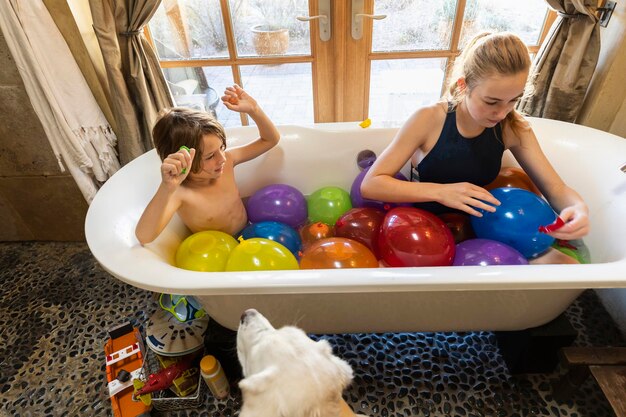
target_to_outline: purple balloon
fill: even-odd
[[[395,207],[411,207],[412,203],[389,203],[376,200],[367,199],[362,197],[360,189],[363,180],[370,167],[367,167],[358,174],[352,184],[350,192],[350,196],[353,207],[369,207],[387,211]],[[399,180],[408,181],[406,177],[402,173],[398,172],[394,177]]]
[[[456,251],[453,263],[454,266],[465,266],[478,265],[482,266],[497,265],[524,265],[528,264],[527,259],[518,251],[510,246],[497,241],[486,239],[469,239],[456,245]]]
[[[274,221],[286,224],[294,228],[298,227],[306,222],[308,215],[306,199],[302,193],[294,187],[284,184],[272,184],[261,189],[254,193],[247,201],[247,210],[249,221],[255,223],[266,221]]]

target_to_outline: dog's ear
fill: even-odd
[[[278,367],[272,366],[267,368],[260,372],[250,376],[244,379],[239,382],[239,386],[242,392],[242,395],[251,394],[258,394],[266,391],[271,382],[278,374]]]
[[[332,348],[327,340],[321,340],[317,342],[318,348],[325,356],[329,358],[331,362],[335,365],[336,369],[336,376],[341,390],[345,389],[349,385],[352,380],[353,376],[353,371],[349,364],[345,361],[333,355]]]

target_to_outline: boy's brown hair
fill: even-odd
[[[196,153],[192,164],[191,171],[195,173],[199,172],[202,158],[202,139],[205,134],[214,134],[220,139],[224,148],[226,147],[226,136],[223,126],[211,115],[205,112],[182,107],[173,107],[162,112],[152,131],[153,143],[162,161],[169,155],[178,152],[181,146],[196,149]]]

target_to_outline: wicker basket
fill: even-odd
[[[152,404],[155,409],[161,411],[169,411],[198,408],[205,402],[205,398],[207,387],[203,380],[198,370],[198,383],[197,388],[193,394],[185,397],[177,397],[170,389],[153,392],[152,399]],[[150,349],[146,349],[146,353],[142,373],[142,379],[147,380],[148,375],[160,371],[160,365],[155,353]]]

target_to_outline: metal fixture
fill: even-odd
[[[604,6],[596,9],[599,14],[599,25],[602,27],[607,27],[609,21],[616,6],[616,1],[607,1]]]
[[[351,27],[352,29],[351,33],[353,39],[357,40],[362,38],[363,32],[362,27],[362,23],[364,18],[368,18],[376,20],[381,20],[387,17],[387,15],[377,15],[367,14],[363,13],[364,7],[364,0],[352,0],[352,18]]]
[[[331,21],[330,0],[318,0],[318,15],[312,16],[297,16],[296,19],[300,21],[312,21],[318,19],[319,21],[319,35],[321,41],[326,41],[330,40],[331,34]]]

